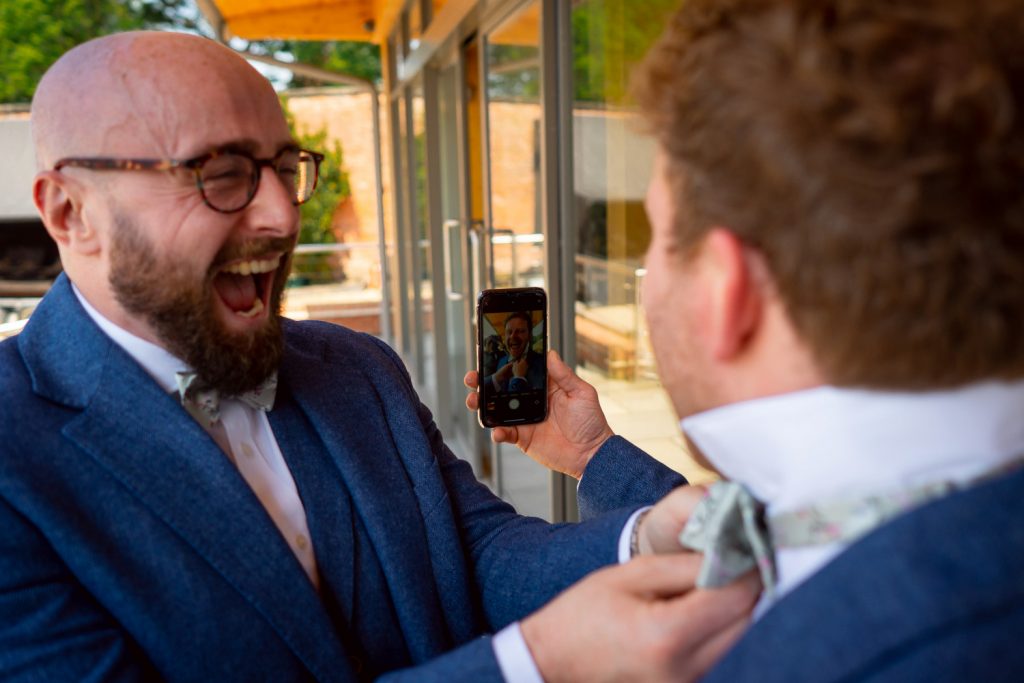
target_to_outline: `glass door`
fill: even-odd
[[[443,251],[443,304],[445,308],[445,333],[440,347],[446,356],[445,375],[438,382],[447,384],[450,405],[441,407],[446,413],[438,416],[447,442],[457,454],[471,462],[479,478],[491,482],[493,474],[486,434],[478,425],[474,414],[465,409],[462,400],[466,392],[462,378],[476,363],[475,353],[474,308],[479,276],[474,274],[472,250],[479,242],[481,219],[479,181],[480,172],[472,166],[470,159],[480,155],[469,152],[472,144],[479,150],[479,68],[476,43],[472,42],[460,48],[439,68],[437,79],[437,167],[439,171],[440,240]]]
[[[484,222],[480,235],[485,287],[546,287],[545,264],[541,132],[544,113],[542,103],[541,3],[537,0],[519,4],[483,33],[484,137]],[[499,495],[508,500],[522,513],[548,518],[552,517],[550,472],[512,446],[495,446],[492,450],[494,461],[494,485]]]
[[[408,194],[406,199],[408,208],[407,239],[410,277],[407,281],[406,301],[412,302],[410,345],[413,359],[414,377],[422,397],[428,405],[437,405],[436,354],[432,276],[432,255],[427,178],[425,103],[423,82],[421,77],[407,90],[403,139],[403,150],[406,157],[406,171],[405,184]]]

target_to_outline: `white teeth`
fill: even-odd
[[[264,305],[261,299],[257,298],[250,309],[246,311],[240,311],[236,313],[242,317],[251,318],[255,316],[260,313],[264,309]]]
[[[273,271],[277,268],[280,262],[280,255],[271,259],[263,260],[254,260],[238,262],[223,268],[224,272],[242,275],[259,274]]]

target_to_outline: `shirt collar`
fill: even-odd
[[[96,325],[127,353],[168,393],[178,391],[176,376],[178,372],[192,370],[187,364],[163,348],[136,336],[112,322],[92,306],[72,282],[72,289],[79,302]]]
[[[1024,454],[1024,382],[984,382],[946,391],[913,393],[847,389],[828,386],[729,405],[684,419],[680,424],[690,439],[724,476],[744,484],[767,505],[769,513],[796,509],[821,500],[879,493],[941,481],[965,483]]]

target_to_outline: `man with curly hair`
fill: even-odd
[[[1024,524],[1024,80],[1024,2],[1008,0],[687,0],[639,70],[636,95],[659,150],[646,202],[653,233],[646,260],[644,304],[659,372],[693,450],[725,477],[693,512],[679,545],[705,551],[704,585],[727,584],[736,570],[757,565],[766,583],[753,626],[707,677],[707,682],[1024,680]],[[539,461],[581,478],[580,491],[617,471],[625,483],[585,515],[635,501],[659,467],[611,434],[592,401],[588,420],[569,409],[588,390],[568,369],[553,361],[552,415],[575,418],[495,431],[494,439],[517,443]],[[537,650],[538,662],[558,661],[559,653]]]

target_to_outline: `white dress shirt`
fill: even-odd
[[[942,482],[964,485],[1024,455],[1024,383],[984,382],[949,391],[905,393],[823,387],[721,407],[683,420],[681,428],[722,475],[744,485],[766,505],[768,516],[831,500],[894,492]],[[847,540],[825,545],[777,550],[775,556],[778,573],[777,600],[827,564],[850,544]],[[764,598],[755,613],[761,615],[770,606]]]

